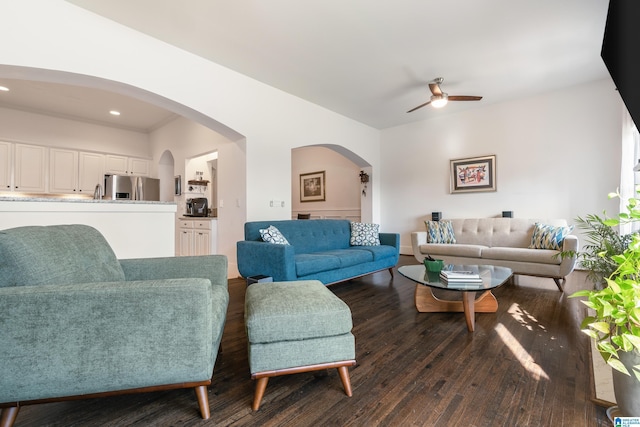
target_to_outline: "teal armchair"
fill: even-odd
[[[118,260],[103,236],[95,229],[82,225],[23,227],[0,231],[0,407],[2,411],[0,426],[12,426],[22,405],[71,399],[179,388],[191,388],[195,390],[202,418],[210,418],[207,389],[210,384],[224,326],[228,304],[227,259],[220,255],[189,257]]]

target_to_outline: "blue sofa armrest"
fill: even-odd
[[[295,248],[291,245],[282,245],[263,242],[251,241],[237,241],[237,258],[238,268],[241,275],[246,278],[251,276],[262,275],[273,277],[274,281],[288,281],[297,279],[295,267]]]
[[[387,245],[396,247],[399,251],[400,247],[400,234],[396,233],[379,233],[379,237],[381,245]]]

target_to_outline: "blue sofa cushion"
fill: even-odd
[[[338,257],[334,255],[328,255],[324,253],[318,253],[316,254],[301,254],[295,255],[295,263],[296,273],[298,277],[316,273],[340,268],[340,261]]]
[[[398,255],[398,249],[393,246],[384,245],[379,246],[364,246],[358,247],[358,250],[366,251],[370,252],[373,256],[373,260],[376,261],[386,258],[397,257]]]
[[[369,251],[357,249],[345,249],[341,250],[337,250],[321,252],[324,254],[337,256],[340,261],[340,267],[342,268],[364,263],[371,262],[374,260],[373,254]]]
[[[122,268],[113,251],[103,236],[95,229],[89,226],[77,225],[32,226],[21,227],[0,231],[0,287],[28,285],[67,284],[124,281],[125,277]]]

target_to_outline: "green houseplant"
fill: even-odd
[[[582,264],[589,268],[595,269],[589,271],[591,278],[598,278],[599,273],[603,275],[606,286],[574,293],[571,297],[587,297],[582,302],[593,311],[582,321],[581,330],[594,340],[597,349],[603,358],[614,370],[614,389],[620,410],[628,416],[638,416],[640,409],[640,234],[634,233],[628,237],[621,237],[616,229],[621,223],[640,221],[640,199],[630,198],[627,204],[626,212],[621,213],[615,218],[590,218],[596,221],[598,229],[601,225],[607,229],[600,230],[601,241],[595,241],[593,247],[586,249],[601,259],[592,258],[592,263]],[[622,381],[638,393],[634,395],[627,388],[623,391],[618,390]],[[592,251],[599,247],[603,249],[596,254]],[[612,193],[609,197],[620,197],[618,193]]]

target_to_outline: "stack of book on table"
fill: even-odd
[[[482,284],[483,282],[479,274],[472,271],[458,271],[442,270],[440,274],[441,281],[446,284],[450,284],[458,286],[463,285],[469,285],[474,287]]]

